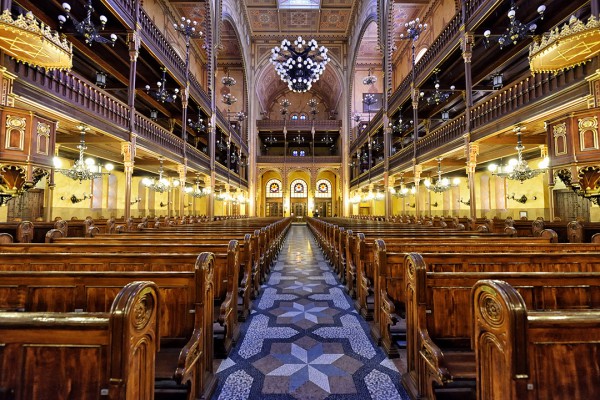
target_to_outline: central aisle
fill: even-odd
[[[374,399],[389,400],[409,398],[400,385],[400,376],[395,366],[373,342],[368,333],[368,325],[357,312],[329,267],[308,228],[296,225],[291,227],[277,262],[259,298],[255,300],[252,313],[246,322],[242,325],[240,339],[228,358],[222,362],[218,370],[219,384],[214,398],[219,400],[238,399],[310,399],[320,400],[329,397],[337,399]]]

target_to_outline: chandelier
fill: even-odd
[[[225,143],[224,139],[223,141],[223,136],[221,133],[220,138],[221,139],[217,139],[216,144],[217,148],[221,151],[223,151],[228,147],[229,143]]]
[[[521,40],[530,35],[537,29],[537,21],[543,18],[546,7],[545,5],[540,5],[537,9],[538,16],[528,23],[523,23],[516,18],[516,13],[517,7],[514,0],[512,0],[509,12],[508,11],[509,24],[510,24],[505,33],[498,35],[497,40],[501,49],[510,43],[516,44]],[[492,35],[490,30],[486,30],[484,33],[484,46],[487,47],[491,44],[489,39]]]
[[[225,72],[227,75],[222,78],[221,81],[224,86],[229,87],[236,85],[237,82],[236,81],[233,77],[230,77],[228,67],[227,69],[226,67]]]
[[[439,104],[447,101],[450,96],[451,92],[455,90],[455,86],[453,84],[450,88],[450,91],[444,91],[440,90],[440,82],[436,72],[434,83],[434,89],[430,96],[426,97],[426,100],[429,105],[439,105]]]
[[[205,126],[204,121],[201,117],[201,113],[199,108],[199,112],[197,121],[193,121],[192,119],[188,119],[187,122],[188,122],[188,126],[198,133],[204,132],[205,128],[206,130],[206,124]]]
[[[147,177],[142,180],[142,183],[148,188],[156,192],[161,193],[169,190],[171,186],[169,180],[163,177],[163,171],[164,173],[163,164],[163,158],[160,158],[160,166],[158,171],[159,175],[158,179],[149,178]]]
[[[508,166],[498,166],[492,163],[488,168],[492,173],[492,174],[500,177],[504,177],[513,180],[517,180],[522,183],[526,180],[533,178],[542,173],[545,173],[549,164],[549,158],[545,156],[538,166],[538,169],[531,169],[526,161],[522,158],[522,152],[524,149],[521,138],[521,133],[524,128],[520,126],[513,129],[517,136],[517,144],[516,148],[517,152],[517,158],[509,160]]]
[[[264,139],[265,144],[269,146],[270,146],[274,145],[277,141],[277,140],[273,135],[271,132],[269,136]]]
[[[162,72],[162,76],[161,80],[157,82],[157,89],[152,90],[149,84],[145,86],[145,91],[150,95],[156,100],[162,103],[170,103],[176,100],[179,90],[178,88],[175,88],[172,93],[166,89],[166,67],[161,68]]]
[[[378,139],[380,138],[375,138],[369,143],[369,147],[371,147],[373,151],[377,152],[381,150],[383,147],[383,143]]]
[[[327,54],[328,49],[323,46],[319,47],[317,42],[314,38],[307,43],[300,35],[292,44],[287,38],[281,42],[281,47],[277,46],[271,50],[272,54],[271,61],[274,66],[276,71],[282,80],[287,83],[290,90],[296,92],[305,92],[309,90],[314,82],[318,80],[324,71],[329,59]]]
[[[441,178],[441,158],[438,158],[437,180],[433,185],[430,179],[425,179],[424,184],[427,189],[436,193],[440,193],[444,192],[450,188],[458,186],[460,182],[459,178],[454,178],[452,182],[447,178]]]
[[[94,9],[92,5],[92,0],[88,0],[88,1],[85,7],[87,13],[85,19],[80,22],[70,14],[71,6],[66,2],[62,4],[62,6],[67,15],[59,15],[58,18],[60,28],[62,28],[67,19],[71,19],[78,34],[83,36],[86,44],[91,46],[93,42],[106,43],[113,45],[116,41],[117,37],[113,32],[108,39],[102,36],[98,33],[104,29],[107,22],[107,17],[103,15],[99,16],[100,23],[100,27],[92,23],[91,18]]]
[[[368,118],[369,123],[371,119],[370,116],[371,111],[370,106],[374,104],[378,101],[374,94],[369,93],[369,94],[364,94],[363,103],[367,106]]]
[[[195,181],[195,185],[194,187],[190,186],[186,186],[184,190],[186,194],[191,196],[195,198],[199,198],[204,197],[211,193],[209,188],[201,188],[200,186],[200,182],[198,179]]]
[[[247,115],[242,111],[240,111],[235,114],[235,119],[239,122],[241,123],[242,122],[247,118]]]
[[[414,186],[410,189],[405,186],[404,185],[403,176],[401,176],[400,179],[400,185],[394,188],[394,187],[390,188],[390,191],[395,197],[400,198],[405,198],[412,194],[416,194],[416,189]]]
[[[222,99],[223,103],[229,106],[230,106],[237,102],[237,98],[230,93],[226,93],[228,94],[223,94]]]
[[[109,174],[114,169],[113,165],[109,163],[104,166],[107,172],[102,172],[102,165],[96,165],[94,160],[90,158],[84,160],[84,150],[87,149],[84,138],[85,134],[90,128],[80,124],[77,128],[81,131],[80,143],[77,147],[79,150],[79,157],[71,168],[67,169],[60,169],[60,162],[56,157],[55,160],[55,171],[60,173],[74,180],[79,180],[80,184],[84,180],[92,180],[100,177],[104,174]]]
[[[332,137],[328,134],[326,136],[321,139],[321,142],[326,145],[330,145],[333,144],[334,141]]]
[[[299,145],[303,144],[305,140],[299,133],[297,136],[292,139],[293,142],[298,144]]]
[[[367,76],[363,78],[363,84],[366,85],[372,85],[376,83],[377,81],[377,77],[373,75],[372,74],[372,70],[370,69],[368,70],[368,74]]]

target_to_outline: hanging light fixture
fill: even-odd
[[[230,93],[226,93],[228,94],[223,94],[222,99],[223,103],[229,106],[230,106],[237,102],[237,98]]]
[[[162,77],[160,81],[157,82],[157,89],[151,89],[150,85],[145,85],[145,91],[156,100],[162,103],[170,103],[176,100],[179,92],[179,88],[175,88],[172,92],[166,89],[166,67],[161,68],[162,73]]]
[[[221,132],[219,140],[218,138],[216,142],[216,144],[217,148],[221,151],[223,151],[228,147],[228,143],[225,143],[224,139],[223,141],[223,136]]]
[[[494,90],[498,90],[502,88],[503,86],[503,75],[499,73],[496,73],[491,76],[492,81],[492,86]]]
[[[305,141],[304,137],[303,137],[299,134],[291,140],[298,145],[302,145]]]
[[[334,140],[329,134],[325,134],[327,135],[321,139],[321,142],[326,145],[330,145],[333,144]]]
[[[198,107],[198,117],[197,121],[193,121],[192,119],[187,119],[188,126],[198,133],[204,132],[206,128],[206,124],[205,126],[204,121],[201,117],[202,116],[200,107],[199,109]]]
[[[376,83],[377,81],[377,77],[373,75],[372,74],[372,69],[370,69],[368,70],[368,74],[367,76],[363,78],[363,84],[366,85],[372,85]]]
[[[266,143],[269,147],[270,146],[274,145],[277,141],[277,140],[273,135],[272,133],[269,134],[271,135],[264,139],[265,145]]]
[[[523,158],[522,153],[524,149],[521,138],[521,133],[525,128],[521,126],[516,126],[513,131],[517,134],[517,144],[516,148],[517,152],[517,159],[510,159],[507,166],[498,166],[492,163],[488,168],[492,173],[492,174],[500,177],[504,177],[513,180],[517,180],[522,183],[526,180],[533,178],[540,174],[545,173],[549,165],[549,158],[545,156],[538,166],[538,169],[534,169],[530,168],[527,162]]]
[[[99,72],[96,72],[96,86],[97,86],[103,89],[106,87],[107,79],[107,74],[101,71],[97,71]]]
[[[500,35],[493,35],[489,29],[484,32],[484,47],[490,47],[490,37],[496,36],[501,49],[510,43],[516,44],[525,38],[532,35],[537,28],[536,22],[543,19],[546,6],[541,4],[537,9],[538,16],[529,22],[527,23],[523,23],[516,18],[516,13],[517,7],[514,0],[512,0],[510,8],[507,15],[509,19],[509,26],[506,30],[506,32]]]
[[[440,193],[444,192],[450,188],[458,186],[460,183],[460,178],[454,178],[452,182],[447,178],[441,178],[441,158],[438,158],[437,180],[434,185],[429,178],[424,180],[424,184],[427,189],[436,193]]]
[[[229,75],[229,69],[225,67],[224,71],[227,75],[222,78],[221,81],[223,85],[227,87],[231,87],[235,85],[237,83],[235,79]]]
[[[156,121],[158,118],[158,111],[154,109],[153,108],[150,112],[150,118],[152,121]]]
[[[147,177],[142,180],[142,183],[148,188],[156,192],[161,193],[168,191],[171,187],[170,181],[162,176],[164,171],[163,166],[163,158],[159,158],[160,166],[158,171],[159,175],[158,179],[150,178]]]
[[[80,124],[77,128],[80,130],[80,142],[77,147],[79,150],[79,158],[74,163],[72,167],[68,169],[60,169],[60,160],[57,158],[54,159],[55,167],[55,171],[60,173],[74,180],[79,180],[80,184],[84,180],[92,180],[100,177],[105,174],[110,174],[114,167],[111,163],[104,165],[105,172],[102,171],[103,166],[96,164],[94,159],[90,158],[84,159],[84,152],[87,148],[85,144],[85,134],[90,128]]]
[[[295,92],[305,92],[311,89],[312,84],[318,80],[324,71],[329,59],[327,54],[328,49],[323,46],[319,47],[317,42],[314,38],[307,43],[300,35],[292,44],[287,38],[281,42],[281,46],[277,46],[271,50],[272,54],[271,61],[281,79],[288,84],[288,88]]]
[[[60,28],[62,28],[65,23],[70,18],[78,34],[84,37],[85,43],[91,46],[93,42],[104,43],[114,45],[118,37],[114,33],[110,35],[108,39],[100,35],[100,31],[104,30],[108,18],[101,14],[99,18],[101,24],[98,26],[91,22],[91,17],[94,10],[92,4],[92,0],[89,0],[85,6],[86,12],[86,16],[84,20],[80,22],[71,15],[71,6],[66,2],[61,5],[67,15],[59,15],[58,18]]]
[[[210,194],[210,189],[204,187],[204,188],[200,187],[200,181],[199,177],[197,177],[194,182],[194,186],[186,186],[184,190],[186,194],[191,196],[195,198],[199,198],[204,197]]]
[[[448,110],[442,110],[441,114],[441,118],[444,123],[450,119],[449,112]]]
[[[451,92],[455,90],[455,85],[450,86],[450,91],[444,91],[440,90],[440,82],[436,71],[434,82],[434,90],[432,91],[430,96],[426,97],[426,100],[429,105],[439,105],[439,104],[447,101],[451,94]]]
[[[366,106],[367,104],[368,120],[370,124],[370,120],[371,122],[370,113],[371,111],[370,106],[376,103],[377,103],[377,99],[374,94],[369,93],[364,95],[363,102]]]

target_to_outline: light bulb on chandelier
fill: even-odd
[[[323,73],[329,60],[327,53],[328,49],[323,46],[319,46],[315,38],[307,42],[300,35],[293,43],[286,39],[282,41],[280,46],[277,46],[271,50],[272,54],[271,61],[281,79],[288,84],[288,88],[292,91],[297,92],[305,92],[311,89],[313,83],[317,81]]]

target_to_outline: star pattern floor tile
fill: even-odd
[[[261,292],[247,321],[241,325],[240,340],[218,369],[219,385],[213,398],[217,400],[274,399],[288,400],[361,399],[391,399],[408,400],[408,396],[400,384],[400,375],[394,365],[371,340],[368,325],[357,313],[328,264],[307,227],[294,225],[290,230],[271,274]]]

